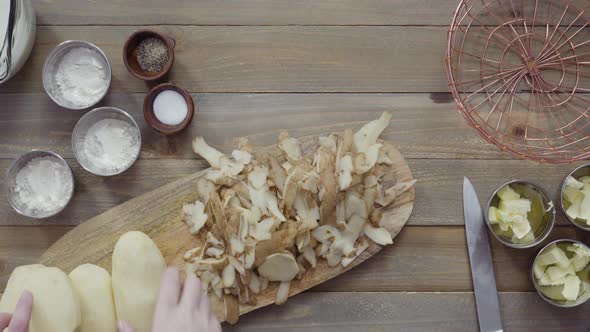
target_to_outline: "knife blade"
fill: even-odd
[[[480,331],[485,332],[498,332],[503,331],[501,317],[499,302],[488,236],[481,208],[477,194],[472,184],[468,178],[464,176],[463,189],[463,204],[466,234],[475,296]]]

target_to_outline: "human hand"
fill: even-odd
[[[28,291],[24,291],[16,305],[14,313],[0,313],[0,331],[4,331],[7,327],[7,332],[29,332],[29,323],[31,318],[33,302],[33,297],[32,293]]]
[[[163,273],[158,299],[156,306],[152,328],[152,332],[221,332],[221,328],[219,322],[211,311],[210,303],[207,296],[201,288],[201,282],[193,273],[186,277],[181,296],[180,274],[177,268],[169,268]],[[127,322],[121,320],[118,324],[118,332],[134,332],[133,327]]]
[[[152,332],[221,332],[221,327],[216,317],[212,312],[208,297],[202,289],[200,280],[192,273],[187,276],[181,295],[180,275],[178,269],[174,268],[168,268],[164,273],[162,280],[152,328]]]

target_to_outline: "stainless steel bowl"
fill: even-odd
[[[57,45],[48,55],[43,66],[42,73],[42,80],[45,91],[54,102],[62,107],[72,110],[80,110],[92,107],[102,100],[107,93],[110,87],[112,76],[112,70],[111,65],[106,55],[100,48],[93,44],[85,41],[77,40],[69,40]],[[85,105],[75,105],[64,99],[60,94],[55,81],[55,74],[58,66],[64,55],[70,50],[75,48],[86,48],[95,52],[99,58],[101,58],[105,66],[104,67],[105,74],[107,78],[107,87],[104,93],[95,100],[91,100]]]
[[[523,180],[512,180],[502,185],[496,190],[493,193],[487,202],[484,211],[484,215],[487,227],[497,240],[508,247],[520,249],[530,248],[536,246],[545,240],[552,230],[555,222],[555,208],[553,202],[541,187],[529,181]],[[497,192],[502,188],[509,185],[521,185],[524,189],[523,196],[528,199],[537,194],[541,196],[545,210],[546,211],[543,217],[543,226],[541,227],[535,232],[533,241],[526,243],[515,243],[496,233],[493,229],[489,219],[489,206],[498,206],[499,197],[497,197]]]
[[[582,296],[575,301],[557,301],[550,298],[546,296],[540,291],[540,287],[534,274],[534,266],[539,256],[550,246],[554,244],[562,243],[566,242],[571,244],[572,243],[577,243],[586,247],[588,247],[583,243],[576,240],[564,239],[560,239],[551,242],[542,248],[537,254],[531,268],[531,278],[538,295],[544,300],[548,303],[558,307],[565,308],[569,308],[573,307],[578,306],[586,302],[590,299],[590,291],[587,292]]]
[[[567,178],[571,176],[576,179],[585,176],[590,176],[590,164],[585,164],[576,168],[567,175],[564,179],[562,183],[560,194],[560,206],[561,210],[567,219],[575,226],[585,231],[590,231],[590,226],[584,222],[579,220],[570,218],[571,217],[567,215],[566,211],[564,199],[564,195],[563,195]]]
[[[75,126],[72,135],[72,148],[76,159],[84,169],[96,175],[103,176],[111,176],[119,174],[123,172],[133,165],[139,156],[141,149],[142,140],[140,128],[135,120],[126,112],[120,109],[113,107],[100,107],[92,110],[82,116]],[[138,147],[137,152],[129,164],[115,171],[109,171],[101,168],[91,162],[86,155],[84,151],[84,144],[87,133],[91,126],[104,119],[115,119],[125,121],[138,130]]]
[[[26,153],[13,161],[6,174],[5,179],[5,191],[7,199],[10,205],[15,211],[24,216],[39,219],[51,217],[61,212],[70,202],[74,192],[75,183],[73,173],[68,163],[58,154],[50,151],[38,150],[33,150]],[[69,171],[69,177],[72,185],[72,189],[67,200],[65,205],[57,208],[53,211],[43,212],[32,210],[24,206],[16,197],[17,195],[14,190],[16,183],[16,178],[19,171],[26,166],[28,162],[35,158],[48,156],[55,158],[58,162],[67,167]]]

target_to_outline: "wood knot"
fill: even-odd
[[[435,104],[439,104],[450,103],[453,101],[453,97],[451,93],[430,93],[430,98]]]
[[[520,126],[517,126],[513,128],[512,133],[513,131],[513,136],[518,137],[524,137],[525,133],[525,129]]]

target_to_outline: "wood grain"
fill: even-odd
[[[175,64],[168,79],[192,92],[441,92],[448,92],[444,64],[444,52],[446,48],[446,27],[323,27],[301,26],[275,27],[211,26],[158,26],[152,27],[172,36],[176,41]],[[148,88],[143,82],[132,77],[123,64],[122,49],[125,39],[138,28],[131,26],[79,26],[74,29],[66,26],[40,26],[37,30],[37,36],[34,51],[23,70],[0,89],[1,93],[14,92],[42,92],[42,66],[49,51],[60,42],[70,39],[82,39],[96,44],[106,53],[112,65],[113,73],[111,92],[145,92]]]
[[[135,0],[123,1],[82,2],[74,0],[35,0],[35,6],[39,24],[48,25],[159,25],[163,24],[202,25],[438,25],[445,25],[449,23],[451,15],[458,3],[453,0],[440,0],[435,2],[423,0],[343,0],[240,0],[234,1],[198,0],[189,1],[175,0],[164,2]]]
[[[79,225],[63,236],[44,252],[40,259],[41,264],[58,267],[67,272],[84,263],[93,263],[110,271],[113,248],[122,234],[131,231],[141,231],[151,237],[162,253],[168,264],[184,267],[184,252],[203,245],[203,241],[189,233],[187,227],[182,221],[182,210],[183,204],[194,201],[198,195],[195,189],[199,179],[208,170],[203,170],[168,184],[117,206]],[[370,241],[368,248],[347,266],[329,267],[324,259],[319,261],[316,267],[308,272],[299,280],[290,281],[289,296],[295,295],[330,279],[347,271],[373,256],[383,248],[379,245]],[[381,225],[387,229],[394,239],[411,216],[415,198],[415,188],[410,188],[384,209]],[[404,182],[413,180],[411,172],[405,160],[397,150],[391,148],[388,153],[393,163],[386,168],[383,178],[388,179],[381,184],[386,188],[398,182]],[[240,315],[255,310],[275,302],[278,283],[272,283],[268,288],[257,295],[256,305],[240,305]],[[212,310],[220,320],[229,320],[223,302],[210,292]],[[300,142],[304,154],[310,159],[319,146],[317,138],[310,139]],[[280,164],[285,161],[280,150],[274,146],[267,148],[267,152],[274,154]],[[82,248],[79,243],[85,243]]]
[[[478,192],[481,203],[485,204],[489,196],[498,187],[509,180],[517,178],[527,179],[541,184],[554,200],[558,200],[561,181],[576,165],[541,165],[534,163],[515,160],[465,160],[411,159],[407,162],[418,180],[416,188],[418,202],[409,221],[409,225],[463,225],[463,216],[461,198],[461,185],[463,176],[468,176],[473,182]],[[4,192],[0,192],[0,225],[77,225],[92,217],[128,200],[182,177],[193,173],[207,166],[204,160],[172,160],[168,159],[150,160],[139,160],[131,169],[120,175],[108,178],[95,176],[83,170],[75,160],[69,159],[69,163],[73,167],[76,181],[76,193],[72,201],[63,213],[44,221],[39,221],[19,216],[9,206],[4,196]],[[7,170],[11,160],[0,160],[0,171]],[[558,224],[569,224],[559,213],[557,219]],[[5,181],[0,177],[0,185]]]
[[[458,3],[454,0],[427,1],[423,0],[300,0],[296,1],[282,0],[238,0],[231,1],[197,0],[190,1],[170,0],[165,3],[138,0],[122,1],[82,2],[74,0],[34,0],[39,24],[46,25],[167,25],[272,25],[276,26],[289,25],[438,25],[447,26]],[[499,3],[496,15],[507,17],[512,16],[512,9],[504,3]],[[497,19],[485,16],[481,19],[482,23],[497,23]],[[572,0],[571,3],[582,9],[586,4],[583,0]],[[542,1],[539,6],[538,17],[544,17],[545,6]],[[532,17],[532,4],[525,11],[525,16]],[[559,10],[558,3],[553,3],[553,11]]]
[[[473,293],[305,293],[294,298],[282,307],[273,306],[264,310],[248,314],[234,327],[224,326],[224,331],[304,331],[325,332],[358,331],[383,332],[394,331],[421,332],[434,331],[438,332],[479,331]],[[558,310],[546,303],[534,293],[499,293],[504,331],[517,332],[555,332],[566,331],[587,332],[590,325],[587,314],[590,304],[567,310]]]
[[[361,329],[368,331],[435,331],[439,332],[478,331],[473,293],[358,293],[304,293],[292,298],[285,306],[272,306],[263,311],[254,312],[244,316],[237,326],[223,325],[224,331],[274,331],[278,329],[288,332],[303,331],[310,332],[339,331],[357,331]],[[556,312],[554,308],[545,303],[535,293],[499,293],[505,331],[516,331],[557,332],[565,330],[576,332],[587,332],[589,325],[586,314],[589,304],[573,309]],[[520,313],[526,308],[526,317]],[[416,319],[416,313],[421,315]]]
[[[463,227],[453,226],[406,226],[394,241],[394,245],[385,248],[371,259],[342,275],[311,289],[311,291],[334,292],[353,292],[357,291],[370,292],[458,292],[473,291]],[[0,292],[4,289],[7,279],[14,268],[20,265],[36,263],[43,252],[63,235],[73,228],[69,226],[48,226],[42,227],[21,227],[3,226],[0,235]],[[525,250],[510,249],[495,240],[491,240],[494,263],[499,291],[534,291],[529,279],[529,270],[536,252],[540,248]],[[549,240],[561,238],[571,238],[590,243],[590,236],[571,227],[560,226],[555,229]]]
[[[225,151],[235,148],[234,139],[245,135],[256,145],[267,146],[275,143],[280,130],[287,130],[295,137],[325,134],[342,130],[347,127],[358,128],[364,123],[376,118],[384,111],[393,111],[393,120],[382,136],[393,143],[407,158],[460,158],[495,159],[512,157],[480,138],[476,131],[469,127],[458,112],[450,94],[442,93],[427,94],[193,94],[197,109],[194,120],[188,128],[177,136],[164,137],[147,126],[143,117],[142,109],[144,94],[111,94],[100,104],[119,107],[129,112],[137,121],[141,127],[143,143],[141,158],[171,158],[178,159],[195,158],[190,143],[192,138],[199,135],[204,137],[213,145]],[[52,150],[67,158],[73,158],[71,147],[71,132],[82,113],[65,111],[55,104],[44,93],[32,94],[0,94],[0,104],[11,107],[0,107],[0,130],[2,137],[0,144],[0,158],[13,158],[33,148]]]

